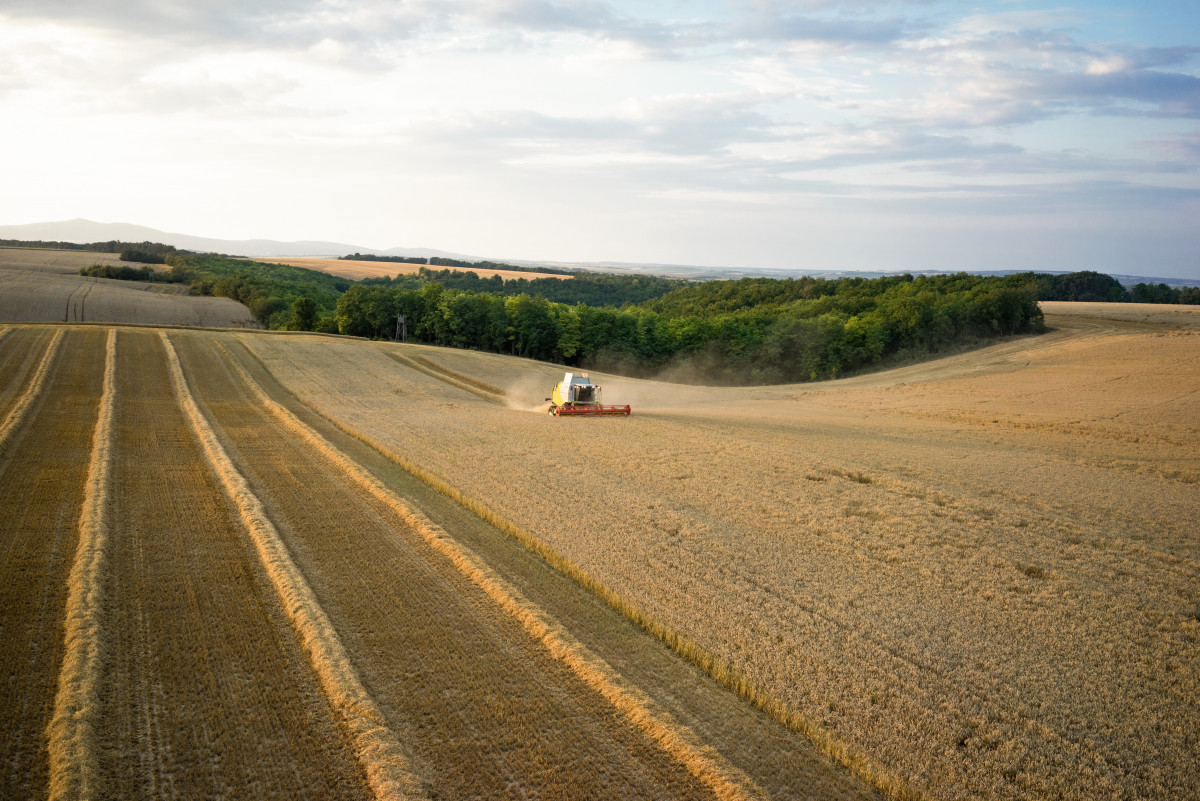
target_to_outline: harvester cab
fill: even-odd
[[[566,372],[563,380],[555,384],[551,398],[545,399],[551,403],[548,411],[551,416],[586,415],[619,415],[628,416],[631,412],[631,406],[604,406],[601,402],[601,388],[591,383],[587,373],[578,373]]]

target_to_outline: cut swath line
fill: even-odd
[[[428,361],[419,357],[411,357],[391,351],[382,351],[390,358],[410,368],[457,388],[475,395],[492,403],[503,404],[504,400],[503,395],[484,388],[478,382],[439,367]]]
[[[333,626],[301,573],[291,558],[278,532],[267,516],[265,509],[233,464],[197,405],[188,387],[177,355],[166,332],[160,332],[177,397],[214,472],[234,502],[271,581],[295,630],[307,653],[325,695],[344,723],[352,749],[365,771],[371,791],[378,801],[426,798],[396,735],[387,727],[382,714],[362,684]]]
[[[15,403],[7,419],[0,426],[0,449],[2,449],[15,430],[20,426],[33,403],[39,395],[55,358],[64,334],[64,330],[59,328],[51,340],[35,373],[28,386]]]
[[[66,605],[64,655],[56,694],[54,712],[47,734],[50,769],[49,796],[52,801],[95,798],[99,793],[97,736],[99,705],[98,692],[101,652],[103,643],[101,621],[103,598],[102,574],[108,531],[106,513],[111,471],[115,395],[116,329],[110,329],[107,337],[105,367],[97,421],[94,431],[79,527],[79,541],[69,577]]]
[[[255,396],[283,425],[312,446],[370,494],[389,507],[470,580],[513,617],[557,659],[567,665],[573,673],[620,711],[636,728],[645,733],[723,801],[739,801],[766,797],[753,781],[634,686],[560,624],[485,564],[480,558],[371,475],[285,407],[271,398],[221,344],[218,345]]]

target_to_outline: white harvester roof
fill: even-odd
[[[588,386],[592,385],[587,373],[580,373],[566,372],[562,383],[565,386],[577,385]]]

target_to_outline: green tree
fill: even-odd
[[[292,305],[293,320],[292,325],[293,330],[304,331],[312,331],[317,318],[318,310],[314,299],[306,295],[295,300]]]

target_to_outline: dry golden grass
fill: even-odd
[[[348,732],[352,748],[366,775],[373,795],[379,801],[398,801],[425,797],[403,746],[388,726],[360,679],[336,631],[304,577],[295,564],[261,503],[232,463],[208,422],[195,403],[169,338],[165,332],[160,335],[167,354],[174,390],[211,466],[235,504],[250,535],[265,569],[309,657],[323,690]]]
[[[498,407],[450,383],[372,351],[421,356],[449,371],[507,391],[516,407],[535,410],[561,368],[486,355],[426,348],[242,337],[296,395],[415,466],[576,570],[712,670],[896,795],[911,788],[930,798],[1187,797],[1200,793],[1194,757],[1200,725],[1200,554],[1196,522],[1200,508],[1200,333],[1196,309],[1047,308],[1052,332],[913,367],[817,385],[717,390],[601,377],[607,402],[633,402],[634,417],[611,420],[558,420]]]
[[[414,274],[422,267],[434,270],[475,271],[482,279],[498,275],[505,280],[524,278],[530,280],[541,278],[565,279],[570,277],[562,274],[529,272],[510,270],[495,270],[424,265],[407,263],[346,260],[331,258],[277,258],[263,257],[254,261],[289,265],[323,272],[342,277],[358,280],[370,277],[390,277]]]
[[[88,322],[252,328],[261,327],[244,305],[226,298],[192,297],[177,293],[181,286],[89,277],[78,275],[79,267],[99,262],[116,262],[110,254],[84,254],[72,251],[13,250],[0,249],[0,322]]]

